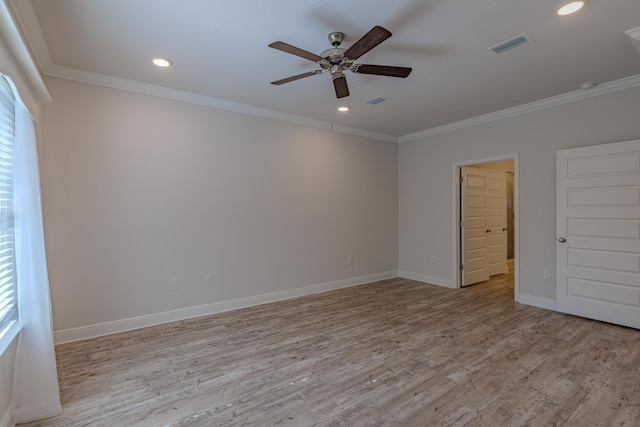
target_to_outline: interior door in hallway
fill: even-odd
[[[630,141],[557,151],[557,277],[557,307],[559,311],[640,329],[640,140]]]
[[[461,201],[462,225],[461,241],[462,245],[462,286],[466,286],[489,279],[487,240],[487,170],[465,166],[462,169]]]
[[[491,276],[508,272],[507,259],[507,204],[506,173],[502,171],[490,170],[486,170],[487,174],[486,198],[487,210],[486,214],[487,248],[487,255],[489,276]]]

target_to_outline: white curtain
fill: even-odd
[[[16,99],[14,158],[14,204],[15,208],[14,227],[16,239],[16,266],[18,290],[18,314],[22,327],[19,334],[12,397],[12,417],[15,423],[27,422],[62,414],[59,394],[52,326],[49,286],[44,243],[39,171],[34,125],[29,112],[19,99],[17,92],[13,86]]]

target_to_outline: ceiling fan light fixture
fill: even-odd
[[[171,66],[172,65],[172,61],[170,59],[161,57],[157,57],[152,59],[152,63],[157,66],[161,68],[167,68]]]
[[[563,2],[558,8],[556,12],[558,16],[565,16],[573,14],[577,12],[583,8],[588,2],[588,0],[572,0],[567,2]]]

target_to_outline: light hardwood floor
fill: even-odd
[[[636,425],[640,423],[640,331],[566,315],[515,303],[509,275],[456,291],[403,279],[395,279],[60,346],[56,347],[64,415],[24,426],[60,427],[83,426],[450,426],[573,425],[577,426]]]

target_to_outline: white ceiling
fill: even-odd
[[[636,0],[593,0],[577,15],[562,18],[555,15],[559,0],[413,0],[245,0],[225,1],[203,0],[14,0],[10,3],[42,73],[95,82],[97,74],[170,88],[392,136],[400,136],[578,90],[579,84],[588,80],[603,83],[640,74],[640,56],[623,32],[640,26],[640,2]],[[310,77],[279,86],[270,85],[272,81],[319,68],[316,64],[266,46],[279,40],[317,54],[330,47],[327,36],[332,30],[346,33],[344,47],[348,47],[376,24],[391,30],[393,36],[359,59],[358,63],[414,67],[408,79],[346,73],[351,96],[337,101],[328,73]],[[535,42],[499,55],[486,48],[525,32]],[[168,69],[158,69],[149,62],[154,55],[172,58],[174,65]],[[387,98],[386,102],[373,106],[362,103],[376,96]],[[353,108],[349,113],[338,113],[335,108],[345,103]],[[112,79],[119,84],[126,86],[126,80]]]

